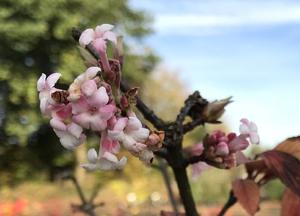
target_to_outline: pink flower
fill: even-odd
[[[92,42],[97,39],[108,40],[112,41],[112,42],[116,43],[117,41],[115,34],[109,30],[112,30],[114,26],[109,24],[104,24],[96,26],[96,27],[94,31],[92,28],[87,29],[84,31],[82,33],[79,39],[79,42],[82,47],[84,47]]]
[[[109,137],[107,136],[107,132],[105,131],[100,134],[102,134],[101,137],[100,144],[101,148],[101,152],[106,153],[104,152],[109,152],[115,154],[119,152],[120,146],[119,142],[115,140],[113,140]]]
[[[260,140],[257,131],[257,127],[255,123],[250,121],[249,120],[244,118],[240,120],[242,124],[241,124],[239,129],[241,134],[246,136],[249,137],[251,143],[254,144],[258,144]]]
[[[60,141],[63,146],[67,149],[73,150],[76,147],[82,144],[85,140],[86,136],[82,133],[83,131],[81,127],[77,124],[72,122],[68,124],[65,124],[57,119],[54,118],[50,120],[50,125],[52,126],[55,133],[59,138]]]
[[[73,82],[70,86],[68,92],[69,90],[69,95],[68,100],[73,101],[77,101],[80,97],[82,92],[80,91],[85,90],[85,91],[88,95],[90,90],[90,93],[96,84],[95,85],[90,87],[87,84],[83,85],[85,82],[93,80],[96,77],[97,73],[101,71],[102,70],[98,67],[89,67],[84,73],[79,75]],[[87,88],[89,89],[86,89]]]
[[[85,128],[94,130],[95,131],[101,131],[107,128],[107,122],[114,114],[116,110],[115,106],[111,104],[108,104],[109,98],[104,87],[100,87],[99,89],[94,85],[92,80],[88,80],[82,84],[83,94],[78,101],[72,103],[73,112],[74,116],[73,117],[73,121]]]
[[[116,123],[112,130],[108,130],[108,136],[115,140],[117,140],[122,143],[125,148],[130,151],[133,155],[138,156],[140,160],[144,161],[147,163],[151,163],[152,160],[154,156],[152,151],[151,151],[147,149],[147,145],[145,143],[149,136],[150,131],[147,129],[142,127],[142,125],[139,119],[135,116],[130,116],[132,117],[126,118],[126,117],[118,119]]]
[[[127,163],[127,159],[126,157],[122,157],[119,161],[118,159],[115,155],[109,152],[104,152],[104,154],[98,156],[96,150],[94,149],[90,149],[88,152],[87,156],[89,163],[83,164],[81,164],[82,167],[90,171],[99,169],[100,170],[113,170],[122,169],[125,165]]]
[[[53,87],[61,75],[60,73],[54,73],[50,75],[46,78],[46,75],[43,73],[40,77],[37,82],[37,89],[39,93],[40,105],[41,112],[45,115],[51,116],[50,115],[52,107],[55,103],[55,102],[51,97],[51,93],[56,92],[54,91],[60,90]]]
[[[73,149],[78,146],[84,142],[86,137],[83,133],[83,129],[77,124],[73,122],[68,123],[64,123],[64,121],[68,121],[70,117],[71,113],[71,107],[69,103],[68,105],[64,105],[59,109],[58,109],[52,113],[53,118],[50,120],[50,124],[52,127],[55,133],[59,138],[61,143],[65,148],[69,149]]]
[[[101,62],[105,71],[109,71],[110,69],[107,56],[106,53],[107,46],[106,45],[107,39],[115,44],[117,44],[117,38],[115,34],[111,31],[110,30],[115,26],[108,24],[103,24],[99,26],[97,26],[94,30],[90,28],[83,31],[79,39],[79,42],[82,47],[86,47],[87,45],[92,44],[100,56]]]
[[[239,135],[230,142],[229,141],[228,145],[230,152],[236,152],[241,151],[245,149],[249,146],[249,141],[248,143],[247,137],[246,137],[243,135]]]

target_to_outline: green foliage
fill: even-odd
[[[277,179],[268,183],[264,188],[264,194],[268,199],[273,200],[281,200],[282,198],[283,193],[285,189],[285,187],[279,179]]]
[[[14,148],[21,159],[29,152],[25,150],[29,135],[40,129],[40,125],[47,121],[40,115],[38,96],[36,90],[36,82],[41,73],[49,74],[57,71],[63,74],[59,84],[61,88],[65,88],[77,74],[84,72],[85,68],[71,35],[71,31],[73,27],[85,28],[90,27],[94,28],[97,24],[106,23],[113,23],[119,31],[125,34],[126,38],[136,39],[140,39],[150,33],[149,24],[150,18],[142,11],[131,10],[126,0],[54,0],[1,0],[0,5],[0,87],[8,90],[0,93],[1,102],[0,107],[6,117],[0,125],[0,141],[5,145],[0,148],[0,157],[6,154],[11,144],[18,144],[24,147]],[[143,77],[150,72],[157,61],[157,57],[150,51],[142,49],[139,53],[134,53],[125,45],[126,50],[124,76],[134,83],[142,83]],[[38,162],[45,165],[66,164],[70,162],[70,156],[62,156],[66,153],[61,149],[48,154],[54,158]],[[50,129],[42,138],[47,140],[53,133]],[[11,170],[6,166],[0,164],[0,169]],[[48,145],[58,145],[55,137],[53,142]],[[43,143],[36,144],[45,147]],[[36,151],[42,151],[37,147]],[[58,155],[62,157],[56,159]]]

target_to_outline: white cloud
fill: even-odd
[[[197,13],[193,10],[192,14],[189,10],[185,11],[184,10],[179,14],[157,14],[155,17],[155,29],[159,32],[179,32],[180,27],[183,31],[192,28],[200,28],[204,29],[206,28],[229,27],[235,27],[256,25],[275,25],[289,23],[300,22],[300,5],[274,5],[270,4],[261,6],[259,5],[253,6],[249,8],[245,7],[238,6],[230,10],[224,8],[224,12],[219,9],[217,13],[214,13],[209,10],[209,11],[202,10]]]

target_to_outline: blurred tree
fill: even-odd
[[[10,172],[12,168],[5,164],[14,161],[24,168],[28,162],[30,167],[34,163],[41,163],[37,167],[61,165],[65,164],[55,156],[63,153],[63,149],[51,146],[59,141],[53,136],[54,143],[50,143],[50,137],[53,133],[51,129],[40,125],[46,121],[41,116],[38,107],[38,99],[36,89],[36,82],[41,73],[49,74],[58,71],[63,74],[59,84],[63,87],[85,69],[76,48],[76,44],[71,37],[71,31],[72,27],[86,28],[95,26],[102,23],[112,23],[122,32],[126,32],[126,38],[140,39],[151,32],[149,25],[151,19],[142,11],[137,11],[130,8],[127,0],[55,0],[1,0],[0,5],[0,85],[1,91],[0,102],[0,170]],[[125,58],[126,62],[124,70],[125,77],[133,83],[142,83],[143,77],[151,71],[158,59],[149,49],[140,48],[138,52],[133,53],[129,46],[125,46],[126,52]],[[40,130],[44,132],[35,132],[35,138],[29,139],[32,145],[27,146],[29,134]],[[34,154],[44,155],[43,158],[33,157],[28,157],[28,154]],[[13,150],[14,157],[3,157]],[[18,172],[15,166],[12,171]],[[28,161],[20,161],[26,157]],[[47,154],[41,154],[41,152],[47,152]],[[6,175],[2,171],[0,175]]]

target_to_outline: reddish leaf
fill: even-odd
[[[296,137],[289,138],[278,145],[276,146],[274,150],[275,150],[287,153],[293,156],[299,160],[300,160],[300,136]]]
[[[162,210],[160,214],[160,216],[185,216],[185,214],[183,213],[177,213],[177,214],[174,212],[166,211]]]
[[[282,152],[274,150],[271,151],[263,152],[262,157],[263,157],[268,168],[272,171],[274,175],[281,179],[281,181],[295,193],[299,195],[300,196],[300,161],[294,157],[289,154]]]
[[[248,179],[244,180],[242,179],[238,179],[233,182],[232,185],[233,192],[236,197],[241,205],[250,215],[254,215],[257,211],[259,206],[259,198],[260,194],[259,187],[253,180]]]
[[[285,192],[283,197],[282,202],[281,216],[299,216],[300,214],[299,205],[300,207],[300,196],[299,196],[291,191],[291,190],[287,188]]]

